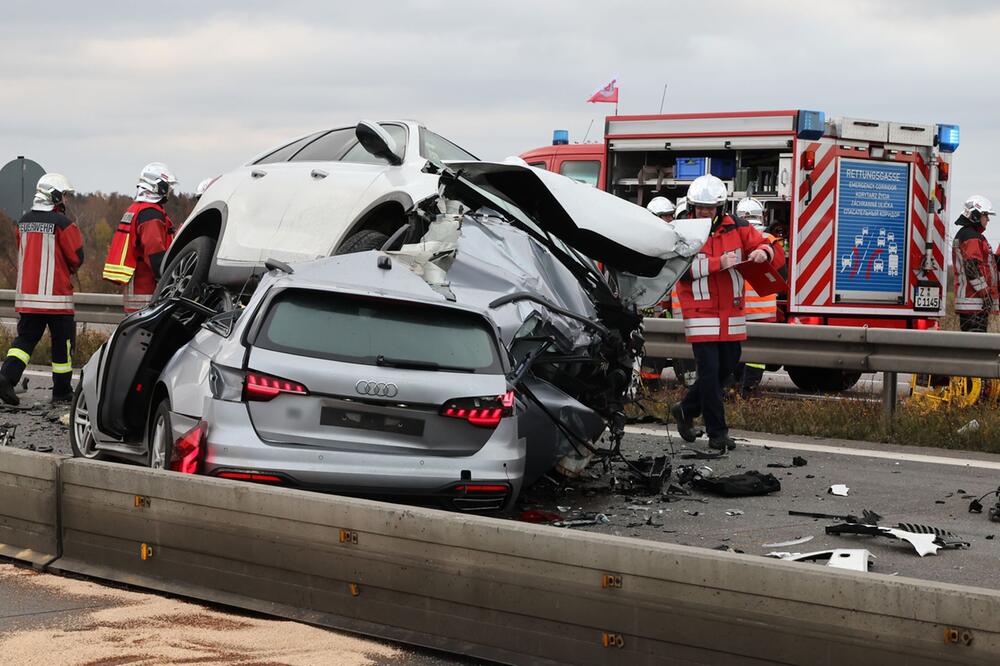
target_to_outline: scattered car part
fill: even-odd
[[[865,549],[834,549],[809,553],[772,552],[767,554],[768,557],[774,557],[789,561],[806,561],[827,560],[827,566],[834,568],[864,572],[868,572],[871,558],[875,560],[875,556]]]
[[[967,548],[971,545],[967,542],[958,540],[956,536],[943,530],[938,530],[947,534],[949,536],[943,536],[936,531],[922,532],[916,532],[904,529],[854,523],[847,523],[838,525],[827,526],[825,530],[827,534],[837,535],[850,534],[873,536],[882,536],[907,541],[921,557],[928,554],[936,554],[939,549],[944,548],[948,549]],[[924,526],[910,526],[924,529],[935,530]]]
[[[724,513],[728,516],[733,517],[741,516],[744,515],[744,511],[736,509],[734,510],[728,510]]]
[[[802,544],[812,540],[816,537],[810,535],[786,541],[773,543],[762,544],[762,547],[767,548],[777,548],[788,547]]]
[[[555,523],[564,519],[559,513],[536,509],[529,509],[521,512],[518,517],[519,521],[539,524],[550,523]]]
[[[991,491],[986,493],[977,499],[974,499],[970,502],[968,510],[971,513],[982,513],[983,507],[982,500],[991,495],[995,497],[997,501],[989,510],[989,520],[996,522],[1000,522],[1000,486],[997,490]]]
[[[768,463],[767,466],[769,468],[784,468],[801,467],[807,465],[807,460],[800,456],[794,456],[791,464],[785,463]]]
[[[848,496],[849,487],[844,484],[832,484],[828,489],[827,493],[837,496]]]
[[[606,514],[600,513],[588,515],[584,517],[572,519],[566,519],[552,523],[553,526],[566,528],[571,527],[589,526],[593,525],[610,523],[610,520]]]
[[[876,525],[882,520],[882,516],[873,511],[865,509],[860,519],[856,516],[852,514],[843,515],[789,510],[788,515],[808,517],[823,519],[840,520],[849,523],[862,523],[872,525]]]
[[[0,426],[0,447],[5,447],[13,445],[17,425],[10,423],[5,423]]]
[[[693,485],[699,489],[725,496],[737,497],[763,495],[782,490],[779,480],[771,474],[762,474],[757,471],[749,471],[744,473],[721,477],[707,478],[701,475],[696,475],[692,481]]]

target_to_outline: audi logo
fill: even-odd
[[[398,394],[398,387],[393,383],[385,383],[360,380],[355,385],[356,392],[363,395],[386,397],[392,398]]]

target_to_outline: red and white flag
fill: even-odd
[[[592,95],[587,101],[590,103],[618,103],[619,89],[616,84],[618,80],[614,79],[612,81]]]

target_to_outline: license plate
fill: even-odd
[[[941,287],[937,285],[930,286],[920,285],[915,288],[914,301],[914,309],[926,311],[939,311],[941,303]]]

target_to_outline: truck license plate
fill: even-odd
[[[914,310],[932,311],[936,311],[940,309],[941,299],[941,287],[937,285],[930,286],[920,285],[915,288],[914,305]]]

